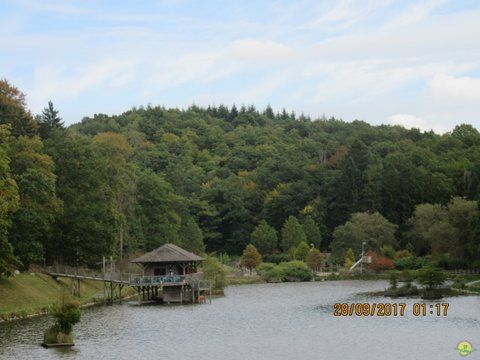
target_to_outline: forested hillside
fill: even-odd
[[[407,249],[410,253],[447,256],[449,261],[464,267],[480,265],[480,233],[478,203],[480,192],[480,134],[473,126],[464,124],[443,135],[395,126],[373,126],[361,121],[348,123],[337,119],[315,119],[283,111],[277,114],[270,108],[212,106],[207,108],[192,106],[186,110],[168,109],[158,106],[135,108],[116,116],[97,114],[65,129],[56,109],[50,103],[41,115],[33,116],[26,107],[24,95],[4,80],[0,85],[0,273],[22,266],[56,262],[94,264],[104,255],[148,251],[166,242],[176,243],[190,250],[239,254],[252,240],[264,255],[288,250],[304,241],[333,253],[332,261],[341,261],[350,247],[357,257],[363,240],[373,251],[388,246],[396,250]]]

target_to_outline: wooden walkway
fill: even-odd
[[[92,276],[78,274],[64,273],[51,272],[47,272],[46,274],[55,278],[61,277],[65,278],[69,278],[83,280],[87,280],[111,282],[115,284],[119,284],[130,285],[130,281],[124,280],[112,279],[107,276],[105,278]]]
[[[103,302],[112,302],[116,299],[122,300],[122,291],[123,287],[130,284],[130,275],[113,271],[113,267],[109,267],[111,271],[108,273],[105,265],[102,272],[96,272],[90,269],[73,267],[62,265],[57,265],[55,266],[47,267],[42,269],[42,272],[56,279],[59,278],[64,278],[71,279],[71,291],[74,296],[80,297],[81,291],[81,281],[83,280],[98,281],[103,283]]]

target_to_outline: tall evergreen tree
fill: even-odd
[[[54,129],[64,129],[64,124],[62,120],[59,116],[59,111],[54,108],[52,101],[49,101],[47,107],[44,108],[41,115],[37,116],[38,121],[40,126],[40,134],[42,139],[46,139],[50,137],[51,133]]]

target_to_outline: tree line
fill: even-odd
[[[25,95],[6,80],[1,80],[0,88],[0,274],[34,264],[65,263],[95,265],[103,255],[119,256],[151,250],[168,241],[196,252],[240,254],[252,242],[264,256],[293,255],[301,243],[330,252],[332,261],[342,264],[349,249],[358,257],[363,241],[372,250],[407,250],[413,255],[437,255],[458,266],[477,266],[480,253],[478,200],[480,193],[480,134],[473,126],[463,123],[444,135],[396,126],[373,126],[361,121],[346,122],[333,118],[314,119],[283,110],[277,113],[269,106],[261,111],[252,106],[191,106],[185,110],[153,106],[134,108],[119,115],[96,114],[66,128],[52,102],[48,103],[41,114],[33,115],[26,106]]]

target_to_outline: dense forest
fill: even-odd
[[[442,257],[445,266],[465,267],[480,266],[480,218],[478,204],[480,193],[480,134],[472,125],[462,124],[443,135],[395,126],[374,126],[362,121],[345,122],[334,118],[313,118],[284,111],[274,112],[270,106],[261,111],[252,106],[211,106],[204,108],[193,105],[185,110],[151,106],[135,108],[115,116],[96,114],[68,127],[64,126],[59,112],[50,102],[41,114],[33,115],[26,107],[25,95],[4,79],[0,84],[0,274],[38,264],[63,263],[93,265],[104,255],[122,256],[151,250],[168,241],[197,252],[241,254],[247,244],[253,243],[263,256],[274,257],[306,242],[332,254],[329,261],[343,263],[346,255],[358,257],[363,241],[369,250],[382,252],[403,251],[416,256],[430,255]]]

